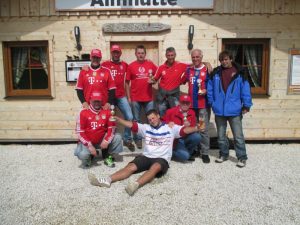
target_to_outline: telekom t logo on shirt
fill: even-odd
[[[113,77],[117,77],[115,76],[119,73],[118,72],[117,70],[111,70],[111,73]]]
[[[97,122],[91,122],[91,126],[93,130],[94,129],[95,130],[98,126]]]
[[[88,77],[88,80],[90,84],[93,84],[95,82],[95,78],[93,77]]]
[[[196,77],[190,77],[190,83],[193,84],[195,83]]]

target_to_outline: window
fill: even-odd
[[[251,90],[253,94],[267,94],[268,89],[269,73],[269,56],[270,48],[269,39],[223,39],[223,50],[227,50],[231,52],[233,56],[233,60],[242,66],[244,70],[248,77],[249,82],[251,86]]]
[[[24,96],[28,97],[33,96],[51,96],[50,81],[49,67],[48,46],[48,41],[25,41],[23,42],[4,42],[4,54],[5,76],[7,96]]]

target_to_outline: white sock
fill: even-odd
[[[108,176],[107,179],[107,181],[111,184],[112,181],[110,176]]]

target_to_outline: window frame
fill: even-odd
[[[222,50],[225,50],[225,45],[232,44],[243,44],[241,45],[250,44],[260,44],[263,46],[262,59],[261,70],[262,68],[262,74],[261,87],[251,87],[251,90],[252,94],[259,95],[268,95],[269,87],[269,78],[270,58],[270,39],[268,38],[250,38],[252,39],[246,38],[235,38],[237,39],[229,38],[226,38],[222,39]]]
[[[39,40],[37,41],[15,41],[3,42],[4,68],[5,85],[6,91],[6,97],[30,97],[28,98],[35,97],[51,97],[51,85],[50,72],[49,49],[49,45],[48,41],[43,41]],[[14,89],[13,86],[13,81],[11,53],[11,48],[13,47],[45,47],[46,49],[47,58],[48,84],[48,88],[46,89]]]

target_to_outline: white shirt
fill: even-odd
[[[139,124],[138,122],[138,134],[144,138],[145,138],[145,145],[143,155],[150,158],[163,158],[169,163],[171,159],[172,155],[173,142],[174,138],[180,138],[180,131],[182,127],[183,126],[175,125],[171,128],[166,124],[162,123],[159,127],[155,128],[147,124]]]

